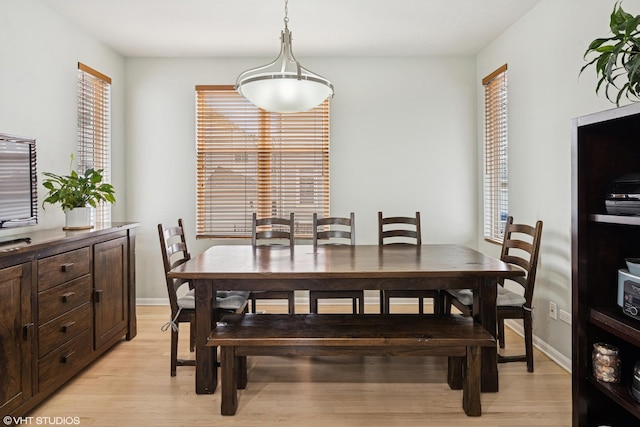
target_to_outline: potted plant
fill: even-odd
[[[69,175],[59,175],[49,172],[42,173],[47,177],[43,182],[43,186],[49,191],[43,202],[43,208],[45,203],[55,204],[59,202],[65,213],[65,229],[80,229],[91,228],[91,208],[95,208],[99,202],[115,203],[115,190],[111,184],[103,182],[103,169],[88,168],[82,175],[72,168],[74,157],[72,153],[71,158],[71,171]]]
[[[585,61],[590,54],[597,54],[594,58],[580,70],[580,75],[588,66],[595,65],[596,74],[599,78],[596,88],[597,94],[604,83],[606,98],[614,102],[609,92],[612,87],[617,91],[615,102],[618,107],[623,94],[630,100],[635,101],[640,100],[640,32],[638,28],[640,21],[640,16],[633,16],[622,9],[620,2],[616,2],[610,20],[610,27],[612,36],[593,40],[584,54]]]

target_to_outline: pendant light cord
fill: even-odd
[[[285,14],[284,21],[285,29],[288,29],[288,25],[287,25],[289,21],[288,14],[288,0],[285,0],[285,9],[284,7]]]

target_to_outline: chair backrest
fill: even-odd
[[[252,218],[252,245],[254,248],[258,246],[289,246],[293,249],[295,242],[294,225],[295,227],[294,213],[291,213],[289,218],[270,217],[257,219],[257,213],[253,213]]]
[[[500,259],[509,264],[517,266],[525,271],[525,276],[510,279],[524,287],[525,307],[531,307],[537,268],[542,229],[543,225],[542,221],[538,220],[534,226],[523,224],[513,224],[513,216],[508,216],[506,223],[504,237]]]
[[[409,244],[422,245],[421,235],[420,212],[416,212],[414,217],[383,217],[383,213],[378,211],[379,245],[398,244]]]
[[[178,311],[177,294],[178,289],[185,283],[190,285],[189,281],[182,279],[172,279],[168,277],[168,272],[172,269],[186,262],[191,258],[187,247],[182,219],[178,219],[178,226],[165,227],[161,224],[158,224],[158,230],[166,281],[170,305],[173,314]]]
[[[339,217],[318,218],[317,213],[313,213],[312,232],[312,236],[314,251],[320,244],[329,244],[333,245],[338,244],[355,245],[355,217],[352,211],[349,218]]]

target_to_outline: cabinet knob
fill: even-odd
[[[75,354],[75,351],[72,351],[62,356],[60,360],[61,363],[68,363],[73,355]]]
[[[75,292],[68,292],[66,293],[61,295],[62,302],[69,302],[70,299],[74,296],[75,296]]]
[[[70,270],[74,264],[75,263],[69,263],[61,265],[61,270],[62,272],[66,272],[70,271]]]
[[[75,325],[75,321],[71,321],[66,323],[61,326],[61,330],[63,333],[67,333],[72,326]]]

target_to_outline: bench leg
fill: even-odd
[[[449,385],[452,390],[459,390],[463,388],[463,367],[464,357],[448,357],[448,368],[447,381]]]
[[[247,356],[236,356],[236,383],[238,389],[245,389],[248,381],[247,370]]]
[[[467,346],[467,352],[463,382],[463,409],[468,416],[481,416],[481,393],[480,389],[481,383],[481,348],[476,346]]]
[[[235,347],[231,346],[222,346],[221,349],[221,395],[221,415],[235,415],[237,408],[237,390],[235,365],[237,361],[235,355]]]

